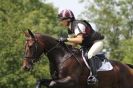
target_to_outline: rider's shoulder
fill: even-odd
[[[73,23],[76,25],[81,26],[85,26],[85,23],[81,20],[75,20]]]
[[[88,21],[86,20],[75,20],[74,23],[75,24],[88,26],[90,25]]]

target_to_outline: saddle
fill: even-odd
[[[109,61],[106,57],[104,52],[100,53],[92,57],[91,60],[93,63],[93,67],[94,65],[95,70],[99,70],[99,69],[103,64],[103,62],[109,62]],[[86,61],[89,62],[88,56],[87,53],[88,55],[88,50],[83,50],[82,53],[82,58],[85,58]]]
[[[113,67],[110,62],[106,57],[104,52],[103,52],[101,53],[100,53],[92,57],[91,59],[93,63],[93,65],[96,71],[108,71],[113,69]],[[81,55],[84,60],[85,58],[84,62],[87,61],[85,62],[89,62],[88,55],[88,48],[84,47],[81,47],[80,49],[72,47],[73,46],[68,46],[66,47],[69,53],[70,51],[71,49],[71,51],[74,55],[79,56]],[[87,67],[89,68],[89,64]]]

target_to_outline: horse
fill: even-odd
[[[33,34],[29,29],[28,32],[25,32],[26,41],[25,42],[25,54],[24,58],[22,62],[22,69],[30,71],[33,67],[33,64],[38,61],[40,60],[40,56],[43,54],[44,54],[48,57],[50,70],[51,78],[52,79],[41,79],[37,80],[36,87],[37,88],[41,88],[42,85],[47,87],[48,88],[133,88],[133,68],[130,67],[132,67],[117,61],[111,60],[110,61],[113,67],[113,69],[109,71],[101,71],[97,72],[97,75],[98,81],[97,85],[93,85],[91,86],[87,84],[87,79],[90,74],[90,71],[85,64],[82,58],[82,56],[80,50],[74,49],[64,43],[62,43],[55,38],[45,35],[39,33],[35,33]]]

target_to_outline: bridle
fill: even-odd
[[[27,51],[25,52],[24,59],[28,59],[27,58],[31,60],[30,62],[33,64],[37,61],[38,61],[41,56],[39,57],[38,58],[36,53],[39,51],[37,51],[39,47],[39,42],[38,44],[37,40],[34,40],[34,44],[35,42],[33,49],[34,47],[34,51],[32,51],[32,55],[30,56],[25,56],[27,55]],[[29,49],[28,42],[26,46],[28,46]]]
[[[70,55],[73,56],[78,62],[81,66],[82,68],[82,65],[79,60],[73,53],[66,45],[66,44],[59,41],[57,41],[58,43],[56,45],[49,49],[46,49],[45,47],[45,49],[41,46],[43,45],[39,44],[37,40],[34,40],[35,46],[34,44],[35,52],[33,51],[31,56],[33,57],[29,57],[25,56],[24,58],[26,59],[27,58],[31,59],[31,63],[33,64],[37,61],[39,60],[39,59],[42,55],[39,57],[37,57],[36,53],[39,51],[37,51],[39,47],[42,47],[44,52],[45,50],[45,53],[44,53],[46,56],[51,52],[58,47],[60,47],[58,46],[62,43],[64,46],[64,48],[65,46],[67,50],[68,48],[68,52],[72,54]],[[68,57],[63,63],[69,59]],[[32,58],[33,58],[33,59],[32,60]]]
[[[39,41],[34,39],[34,44],[35,42],[34,46],[34,50],[36,51],[32,51],[32,55],[29,57],[30,56],[26,56],[27,52],[25,54],[24,59],[28,59],[26,58],[30,59],[32,64],[33,64],[37,61],[39,60],[39,59],[42,55],[39,57],[37,57],[37,52],[39,51],[37,51],[40,46],[43,50],[44,51],[46,52],[44,53],[46,56],[52,51],[58,47],[59,47],[60,42],[59,41],[56,45],[49,49],[43,48],[42,45],[38,42]],[[26,46],[27,46],[27,45],[26,44]],[[28,47],[29,47],[29,46],[28,45]],[[32,58],[33,58],[33,59],[32,60]]]

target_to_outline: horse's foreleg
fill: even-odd
[[[34,88],[41,88],[41,85],[43,85],[47,87],[48,88],[49,88],[49,85],[51,81],[51,79],[39,79],[41,80],[37,80],[36,85],[36,87]]]
[[[54,80],[50,82],[49,87],[68,87],[66,86],[70,87],[74,86],[75,82],[73,80],[70,76],[66,76],[68,77],[62,79]]]

